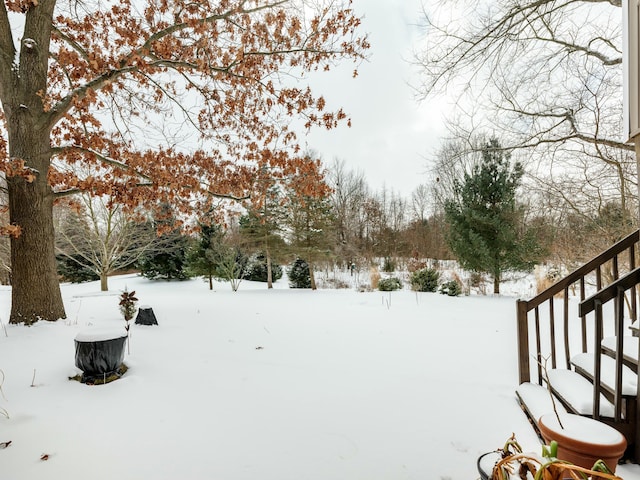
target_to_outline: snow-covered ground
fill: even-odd
[[[68,318],[54,323],[40,322],[32,327],[7,325],[10,289],[0,289],[0,314],[7,331],[0,330],[0,369],[4,374],[0,403],[0,442],[12,442],[0,452],[0,478],[4,480],[64,479],[245,480],[328,480],[477,479],[476,458],[482,453],[499,447],[514,432],[526,450],[539,451],[539,444],[515,398],[517,371],[515,296],[466,296],[453,298],[435,293],[395,292],[359,292],[355,289],[309,291],[288,289],[283,277],[270,292],[263,284],[243,282],[235,294],[227,284],[217,283],[214,292],[200,279],[181,282],[154,282],[132,275],[110,278],[110,293],[99,293],[99,284],[62,285]],[[129,370],[120,381],[91,387],[68,379],[79,372],[74,365],[74,337],[88,328],[125,325],[118,310],[118,295],[126,288],[154,310],[159,326],[132,326],[131,353],[124,358]],[[627,480],[640,479],[640,466],[622,465],[617,472]]]

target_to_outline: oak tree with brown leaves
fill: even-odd
[[[308,72],[327,70],[338,60],[360,61],[368,47],[366,35],[359,33],[360,20],[351,8],[351,0],[142,0],[80,1],[45,0],[4,0],[0,8],[0,162],[7,184],[10,221],[5,233],[12,233],[11,252],[13,280],[11,322],[31,324],[39,319],[52,320],[65,317],[55,266],[52,208],[57,198],[84,191],[96,196],[106,194],[132,212],[139,206],[171,202],[179,212],[207,210],[214,201],[250,197],[256,172],[265,165],[285,177],[301,173],[308,165],[300,159],[293,119],[302,126],[334,128],[347,117],[342,110],[328,111],[324,97],[314,94],[303,79]],[[315,182],[307,182],[308,194],[314,194]]]

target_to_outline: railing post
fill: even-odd
[[[615,307],[615,324],[616,346],[615,364],[616,368],[615,375],[615,388],[614,395],[615,417],[616,422],[622,421],[622,376],[624,345],[624,333],[623,329],[624,325],[625,289],[620,287],[618,289]],[[601,355],[601,351],[596,353]]]
[[[603,328],[602,303],[599,299],[595,299],[595,307],[594,342],[594,363],[594,379],[593,384],[594,388],[593,393],[593,419],[600,420],[600,406],[601,384],[601,359],[597,352],[601,352],[601,347]]]
[[[519,381],[520,384],[530,381],[530,361],[529,344],[528,321],[528,310],[527,301],[521,300],[517,300],[517,331],[518,337]]]

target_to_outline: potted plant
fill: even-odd
[[[625,452],[627,445],[626,439],[619,431],[604,423],[594,419],[570,413],[560,414],[556,405],[554,396],[551,390],[546,361],[543,367],[553,411],[543,415],[537,420],[539,430],[544,440],[549,444],[557,441],[557,457],[585,468],[590,468],[597,460],[604,460],[614,473],[618,462]]]
[[[557,442],[557,457],[561,459],[586,468],[590,467],[600,459],[604,461],[614,473],[618,462],[625,452],[627,445],[625,437],[614,428],[602,422],[590,418],[568,413],[561,416],[554,413],[550,413],[541,416],[537,423],[544,440],[548,443]]]
[[[75,338],[75,366],[83,371],[80,381],[89,384],[104,383],[120,377],[123,373],[124,347],[127,335],[121,328],[90,328],[79,332]]]
[[[599,459],[591,467],[584,467],[558,458],[558,443],[553,441],[548,445],[543,446],[541,455],[523,452],[513,434],[501,449],[485,454],[478,459],[478,470],[483,480],[505,480],[518,479],[551,480],[571,479],[578,480],[592,479],[613,480],[620,480],[603,460]]]

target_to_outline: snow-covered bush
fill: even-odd
[[[452,280],[443,283],[440,287],[440,293],[445,294],[451,296],[459,296],[462,292],[462,287],[456,280]]]
[[[413,290],[423,292],[433,292],[437,291],[440,274],[437,270],[429,268],[423,268],[423,269],[413,272],[410,277],[410,282]]]
[[[381,279],[378,283],[378,289],[381,291],[393,291],[401,289],[402,285],[401,280],[396,277],[390,277],[392,278]]]

